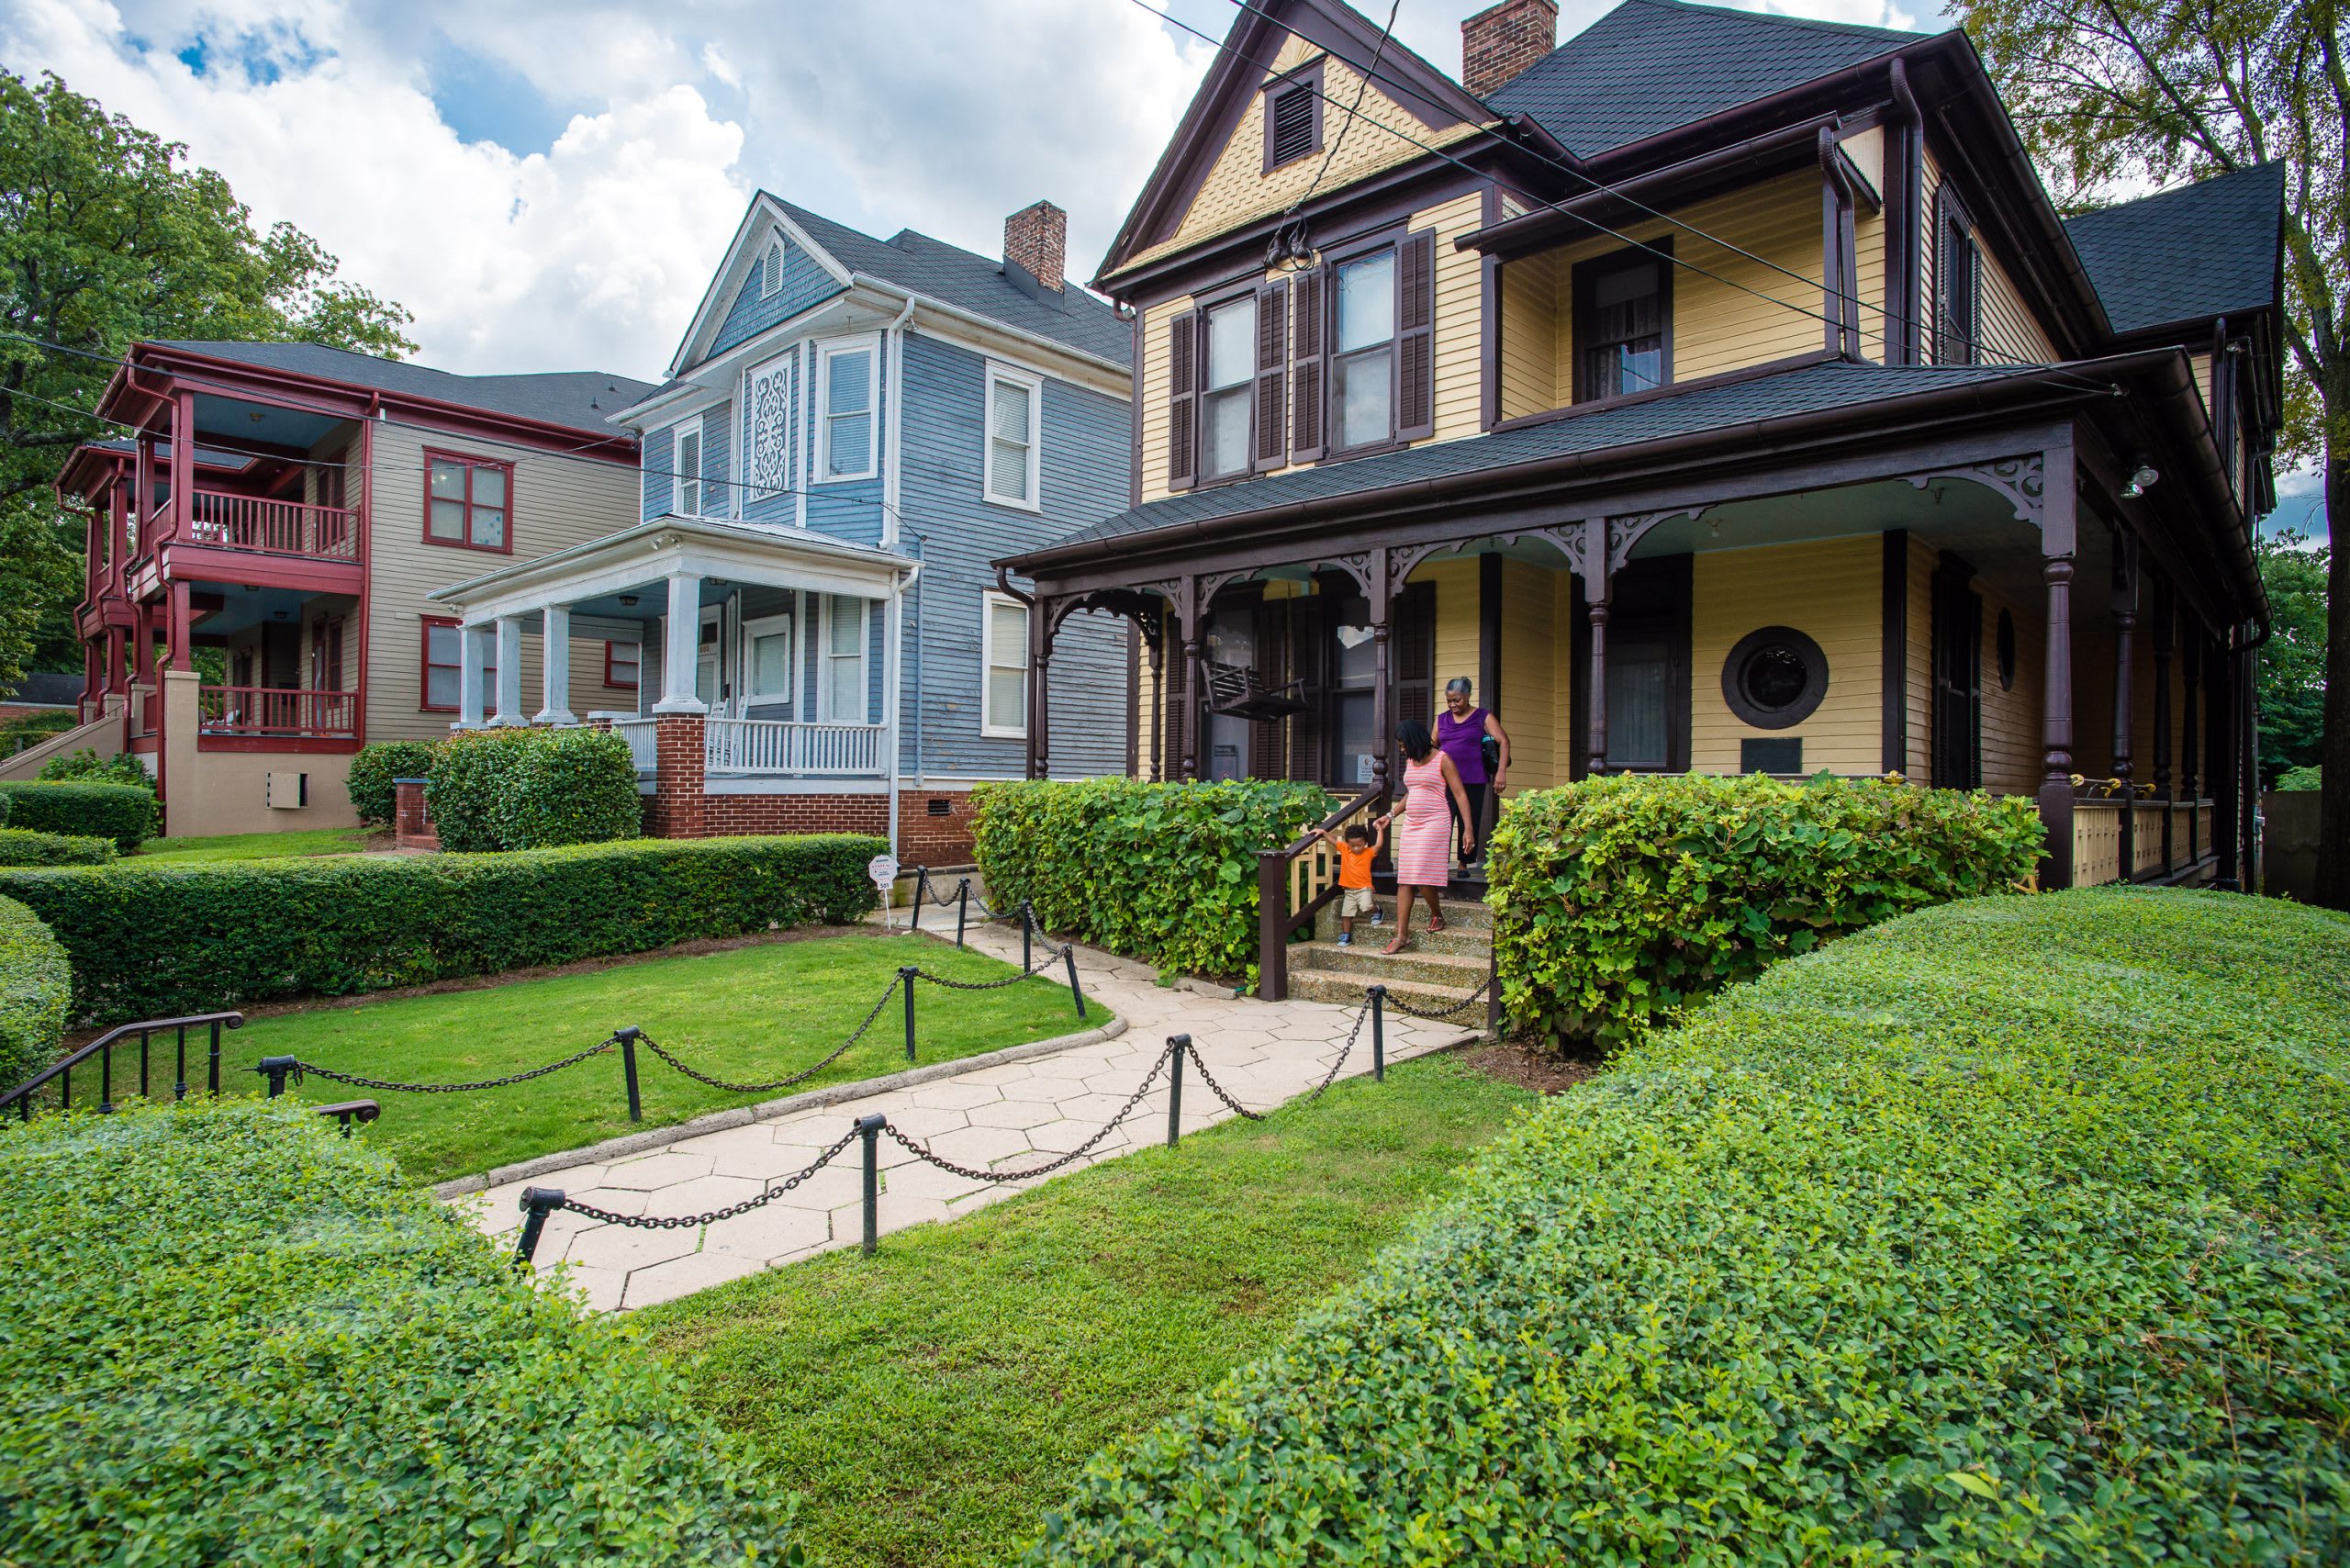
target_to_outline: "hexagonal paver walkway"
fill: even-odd
[[[1251,1110],[1269,1109],[1317,1084],[1357,1022],[1357,1009],[1305,1001],[1269,1003],[1161,987],[1149,965],[1080,948],[1078,966],[1088,993],[1113,1006],[1129,1025],[1122,1036],[764,1122],[695,1136],[612,1162],[588,1162],[454,1199],[486,1233],[511,1241],[522,1222],[517,1204],[524,1185],[550,1186],[615,1215],[677,1215],[707,1213],[756,1195],[767,1183],[800,1171],[859,1117],[874,1112],[945,1159],[977,1169],[1025,1169],[1082,1146],[1131,1096],[1174,1033],[1188,1033],[1216,1081]],[[854,1144],[827,1168],[756,1210],[697,1227],[646,1229],[593,1221],[567,1210],[549,1217],[535,1257],[542,1274],[560,1264],[594,1309],[622,1310],[651,1305],[861,1239],[860,1163]],[[883,1234],[923,1223],[951,1220],[1051,1177],[1005,1183],[980,1182],[926,1165],[884,1137],[878,1225]],[[1069,1170],[1164,1139],[1169,1093],[1162,1080],[1124,1122]],[[1390,1008],[1384,1027],[1388,1058],[1403,1060],[1474,1037],[1472,1027],[1413,1019]],[[1188,1072],[1181,1123],[1186,1134],[1234,1114]],[[1017,963],[1018,931],[993,924],[972,931],[971,946]],[[1371,1066],[1367,1028],[1342,1068],[1342,1077],[1368,1073]]]

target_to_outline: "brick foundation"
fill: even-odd
[[[902,790],[900,795],[900,859],[904,865],[941,867],[970,864],[973,857],[972,798],[968,790]],[[946,815],[931,815],[931,801],[946,801]]]
[[[396,798],[394,831],[396,847],[401,849],[436,850],[440,847],[436,829],[431,822],[426,799],[426,780],[419,778],[395,779]]]
[[[703,718],[693,714],[660,714],[655,721],[656,759],[655,792],[645,802],[644,827],[647,835],[669,838],[706,837],[712,832],[755,832],[774,830],[737,828],[711,829],[707,821],[708,798],[704,794],[705,742]]]
[[[880,794],[745,794],[706,796],[703,809],[704,833],[711,835],[854,833],[883,837],[887,831],[887,799]]]
[[[888,796],[878,793],[706,793],[703,719],[696,715],[663,715],[656,722],[657,768],[655,791],[644,798],[643,831],[651,837],[681,838],[748,834],[850,833],[884,836],[888,830]],[[907,790],[900,791],[899,857],[906,866],[968,865],[973,853],[971,794],[968,790]],[[933,815],[934,802],[944,802],[944,812]]]

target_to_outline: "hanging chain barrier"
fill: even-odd
[[[877,1000],[863,1021],[839,1046],[813,1066],[784,1078],[763,1082],[736,1082],[716,1078],[688,1065],[641,1032],[637,1037],[649,1051],[677,1072],[709,1087],[733,1093],[759,1093],[791,1087],[815,1075],[833,1064],[865,1037],[890,999],[906,981],[902,969]]]
[[[525,1187],[519,1204],[527,1217],[517,1248],[517,1261],[524,1264],[531,1263],[547,1215],[559,1211],[575,1212],[593,1221],[632,1228],[670,1229],[699,1226],[734,1217],[761,1207],[802,1185],[834,1160],[859,1134],[856,1125],[794,1175],[768,1182],[757,1195],[723,1208],[692,1215],[676,1216],[635,1215],[614,1213],[572,1199],[561,1188]]]
[[[619,1032],[574,1055],[526,1070],[495,1079],[458,1083],[409,1083],[377,1079],[339,1071],[294,1057],[265,1058],[251,1070],[269,1077],[269,1097],[280,1096],[288,1079],[298,1084],[307,1074],[357,1087],[408,1093],[442,1093],[466,1092],[507,1087],[541,1078],[588,1060],[623,1043]]]
[[[919,1160],[962,1178],[995,1184],[1010,1183],[1053,1174],[1084,1158],[1136,1110],[1180,1052],[1170,1042],[1135,1091],[1108,1122],[1076,1148],[1046,1163],[1018,1170],[991,1170],[965,1166],[945,1159],[890,1126],[881,1130]],[[1188,1036],[1175,1036],[1188,1047]]]
[[[1451,1018],[1483,1002],[1494,982],[1491,975],[1474,990],[1458,1002],[1438,1008],[1421,1008],[1397,998],[1389,998],[1387,1004],[1410,1016],[1429,1020],[1443,1020]]]

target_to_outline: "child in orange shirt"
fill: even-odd
[[[1371,829],[1360,822],[1347,825],[1342,841],[1325,828],[1320,836],[1333,843],[1339,859],[1338,885],[1341,890],[1339,906],[1340,945],[1352,945],[1354,919],[1367,914],[1377,920],[1373,898],[1372,864],[1385,839],[1385,822],[1382,820],[1375,836]]]

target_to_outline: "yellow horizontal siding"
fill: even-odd
[[[1171,493],[1168,485],[1169,366],[1169,321],[1192,308],[1192,297],[1183,296],[1149,308],[1143,312],[1143,353],[1140,384],[1141,408],[1141,446],[1137,455],[1141,498],[1148,501]]]
[[[1505,263],[1501,269],[1500,417],[1509,419],[1549,410],[1561,405],[1557,378],[1559,317],[1556,260],[1550,253],[1544,253]]]
[[[1907,581],[1905,674],[1906,749],[1905,774],[1923,783],[1931,778],[1932,719],[1932,576],[1939,554],[1934,547],[1913,536],[1909,542],[1906,575]]]
[[[1695,557],[1691,634],[1692,767],[1699,772],[1737,772],[1741,741],[1753,736],[1801,737],[1805,769],[1865,774],[1880,771],[1882,756],[1882,546],[1876,535],[1699,554]],[[1763,731],[1746,724],[1731,711],[1722,693],[1723,669],[1734,644],[1752,631],[1775,624],[1792,627],[1817,641],[1829,665],[1829,686],[1819,707],[1808,719],[1785,731]]]
[[[1434,440],[1442,441],[1475,435],[1483,429],[1482,340],[1482,255],[1456,249],[1454,240],[1479,228],[1483,220],[1483,196],[1475,192],[1413,215],[1411,229],[1435,230]]]
[[[2042,727],[2043,678],[2047,645],[2043,618],[2030,607],[2012,600],[1989,585],[1977,583],[1983,599],[1982,662],[1983,710],[1981,738],[1983,787],[1998,794],[2031,794],[2037,791],[2042,772]],[[1998,619],[2003,610],[2012,616],[2016,631],[2017,656],[2013,682],[2003,689],[1999,679],[1997,653]],[[2079,715],[2088,710],[2076,709],[2076,732],[2080,727]]]
[[[1492,703],[1510,738],[1512,789],[1549,788],[1567,781],[1561,744],[1569,723],[1555,655],[1561,629],[1558,622],[1554,581],[1566,576],[1530,563],[1509,560],[1503,566],[1501,633],[1501,683],[1498,692],[1480,693],[1480,700]]]
[[[1479,564],[1474,557],[1426,562],[1411,574],[1409,582],[1435,584],[1437,597],[1435,677],[1438,691],[1446,681],[1459,675],[1475,680],[1479,671],[1481,645]]]

